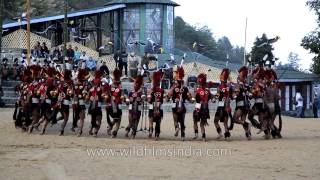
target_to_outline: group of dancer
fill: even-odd
[[[102,125],[103,113],[103,107],[106,111],[107,131],[108,136],[116,137],[121,126],[123,105],[128,107],[128,124],[125,130],[125,136],[135,138],[141,117],[147,112],[149,123],[149,138],[159,139],[161,131],[161,121],[164,115],[163,108],[164,102],[171,102],[174,128],[174,136],[181,136],[181,140],[185,141],[185,119],[187,111],[186,106],[187,101],[194,104],[193,118],[194,126],[194,140],[200,137],[205,141],[207,137],[206,127],[210,118],[209,103],[217,103],[217,108],[214,118],[214,123],[219,139],[230,139],[234,124],[239,124],[243,127],[246,138],[251,140],[251,127],[259,129],[259,133],[263,132],[266,139],[272,138],[281,138],[281,123],[276,127],[275,120],[278,114],[280,121],[279,91],[277,83],[277,76],[274,70],[258,66],[251,73],[249,82],[249,70],[245,65],[238,70],[237,82],[230,82],[230,70],[226,68],[222,70],[216,94],[212,94],[208,86],[206,74],[202,73],[197,76],[197,86],[193,93],[184,81],[185,72],[181,64],[174,73],[174,82],[168,92],[161,87],[161,82],[163,75],[163,70],[159,69],[151,73],[142,73],[134,78],[134,86],[126,95],[121,85],[121,72],[118,68],[113,71],[112,83],[106,80],[105,75],[99,70],[95,71],[94,77],[90,77],[90,73],[82,66],[75,74],[67,67],[60,71],[51,66],[43,67],[33,65],[25,68],[21,78],[22,82],[16,89],[20,96],[13,115],[15,126],[31,133],[36,129],[45,134],[48,124],[55,124],[62,119],[59,135],[64,135],[66,125],[69,119],[70,105],[73,109],[72,130],[80,137],[83,133],[84,123],[87,111],[91,118],[89,134],[96,138]],[[150,74],[152,78],[152,87],[147,90],[143,87],[145,74]],[[236,106],[232,115],[231,101],[235,101]],[[257,116],[258,120],[253,118]],[[223,125],[221,129],[220,122]]]

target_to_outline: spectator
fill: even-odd
[[[148,54],[146,51],[142,59],[141,66],[143,68],[147,70],[149,69],[149,59]]]
[[[14,60],[14,64],[12,66],[12,74],[13,80],[17,80],[20,76],[20,68],[19,64],[18,60],[19,62],[18,58],[15,58]]]
[[[4,95],[1,83],[0,85],[0,107],[4,107],[5,105],[5,104],[2,99],[3,94]],[[1,82],[1,81],[0,80],[0,82]]]
[[[66,48],[62,45],[62,47],[61,45],[59,50],[61,55],[59,59],[59,61],[63,62],[65,59],[66,52]]]
[[[300,92],[301,91],[297,91],[295,98],[296,104],[295,102],[296,106],[296,117],[301,118],[302,118],[303,114],[303,98]]]
[[[61,55],[61,53],[58,47],[55,47],[52,53],[52,59],[60,59]]]
[[[9,70],[8,59],[6,58],[5,57],[2,61],[1,73],[3,81],[4,80],[8,80],[9,76]]]
[[[49,55],[49,50],[45,42],[44,41],[41,47],[41,53],[42,57],[47,57],[48,53]]]
[[[129,70],[130,74],[131,77],[134,78],[138,75],[139,62],[139,58],[137,56],[136,57],[134,52],[133,51],[128,57]]]
[[[80,55],[80,60],[82,60],[86,62],[89,58],[88,57],[86,54],[87,53],[83,51],[81,57]]]
[[[34,46],[33,50],[34,49],[33,55],[36,57],[40,57],[41,55],[41,45],[39,41],[36,42],[38,43]]]
[[[109,70],[107,66],[105,60],[100,68],[100,72],[101,71],[107,76],[109,76]]]
[[[72,50],[72,46],[70,45],[69,45],[67,50],[66,55],[68,58],[69,59],[73,59],[75,54],[73,48]]]
[[[77,63],[78,63],[79,59],[80,61],[81,52],[79,51],[77,46],[76,45],[74,52],[74,62]]]
[[[318,118],[319,117],[318,114],[318,110],[319,106],[318,108],[319,100],[319,96],[318,98],[317,94],[314,94],[314,98],[312,104],[313,116],[314,118]]]
[[[91,57],[88,58],[90,59],[86,61],[86,66],[89,71],[95,71],[96,69],[96,61]]]
[[[127,52],[124,52],[121,54],[122,58],[122,67],[124,68],[125,72],[125,76],[129,75],[128,74],[128,59],[127,61],[128,54],[125,53]]]
[[[114,59],[116,64],[116,68],[117,66],[120,70],[119,64],[122,64],[122,60],[121,51],[120,50],[116,50],[118,51],[114,54]],[[122,69],[121,70],[122,72]]]

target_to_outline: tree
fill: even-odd
[[[210,30],[208,26],[198,27],[192,26],[187,23],[180,17],[175,17],[175,44],[176,48],[186,51],[195,51],[208,57],[215,60],[223,61],[227,61],[235,63],[242,63],[243,57],[244,47],[233,47],[228,37],[221,37],[217,42],[213,36],[213,32]],[[195,49],[191,49],[195,41],[199,45]]]
[[[310,9],[311,10],[315,11],[315,13],[318,17],[317,24],[318,22],[318,28],[315,30],[306,35],[303,39],[301,45],[303,47],[311,53],[315,55],[312,60],[313,61],[311,65],[310,69],[313,73],[320,74],[320,28],[320,0],[309,0],[306,4]]]
[[[296,70],[299,70],[299,62],[300,60],[297,53],[290,52],[288,58],[288,66]]]
[[[275,59],[273,54],[272,52],[274,49],[272,45],[274,43],[279,39],[279,37],[271,38],[273,39],[268,39],[267,35],[264,33],[261,38],[257,37],[251,52],[250,58],[252,59],[248,62],[254,65],[258,64],[268,66],[275,65],[275,61],[278,59]]]

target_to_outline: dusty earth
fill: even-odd
[[[284,117],[283,139],[271,140],[264,140],[261,136],[256,134],[257,130],[253,130],[253,141],[247,141],[244,135],[242,127],[238,125],[233,129],[231,142],[216,140],[216,132],[211,119],[207,128],[208,142],[192,141],[193,133],[191,113],[187,115],[187,141],[181,142],[179,138],[173,137],[174,129],[171,114],[167,114],[163,120],[161,140],[156,142],[147,138],[147,132],[139,132],[137,138],[133,140],[124,138],[124,129],[120,130],[119,138],[113,139],[106,136],[106,122],[105,118],[98,138],[88,136],[89,118],[86,119],[84,137],[77,137],[70,130],[70,123],[68,123],[65,136],[61,137],[57,135],[59,127],[58,125],[48,128],[47,134],[42,136],[37,131],[30,135],[14,128],[12,118],[12,109],[0,109],[0,179],[22,179],[26,180],[49,179],[59,180],[64,179],[94,179],[98,180],[113,179],[236,179],[320,179],[320,119],[299,119]],[[122,125],[127,126],[127,117],[125,113]]]

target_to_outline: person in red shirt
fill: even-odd
[[[198,124],[200,121],[200,125],[202,137],[202,141],[206,141],[206,137],[205,126],[208,126],[207,119],[210,119],[209,108],[209,102],[213,97],[210,91],[207,87],[207,79],[206,74],[202,73],[200,74],[199,74],[197,78],[198,88],[196,88],[195,95],[195,99],[196,103],[194,112],[193,113],[194,127],[194,131],[195,135],[193,139],[197,139],[198,137]]]
[[[47,78],[47,79],[45,83],[46,84],[46,88],[44,100],[43,105],[43,109],[44,123],[42,128],[41,135],[45,133],[46,128],[49,122],[53,121],[56,117],[54,116],[56,115],[55,112],[58,107],[58,100],[59,90],[55,83],[55,78],[56,72],[54,68],[50,67],[46,70]]]
[[[122,75],[122,72],[118,69],[116,68],[113,73],[113,83],[110,87],[110,92],[107,99],[107,112],[108,130],[108,134],[112,134],[113,139],[117,136],[118,131],[120,127],[122,115],[122,111],[120,107],[124,98],[122,94],[122,88],[120,79]],[[111,121],[110,117],[112,117],[113,121]]]
[[[129,96],[127,100],[129,107],[129,123],[126,129],[126,137],[129,137],[129,133],[132,128],[132,132],[131,137],[134,138],[135,138],[139,122],[141,114],[142,109],[141,105],[142,105],[143,98],[142,95],[143,95],[141,87],[143,83],[143,76],[139,75],[135,78],[134,87],[134,88],[129,94]]]
[[[28,96],[27,98],[29,102],[31,115],[32,119],[32,122],[29,128],[29,133],[32,133],[33,129],[35,128],[41,117],[41,113],[40,108],[41,110],[40,97],[41,95],[39,90],[40,86],[39,80],[42,68],[38,65],[34,65],[30,67],[32,73],[33,81],[32,83],[28,84]]]
[[[162,76],[162,72],[161,71],[157,71],[153,73],[153,85],[152,89],[149,90],[147,97],[149,105],[149,138],[151,138],[153,134],[153,124],[156,123],[155,128],[155,140],[158,140],[160,135],[160,128],[161,120],[163,116],[163,112],[162,107],[164,95],[164,91],[160,86],[160,84]]]
[[[78,133],[78,137],[82,135],[84,123],[86,108],[85,103],[85,99],[88,93],[88,87],[89,89],[87,82],[86,82],[89,76],[89,74],[88,70],[84,69],[81,69],[78,71],[77,80],[74,85],[74,92],[73,105],[74,117],[73,121],[72,130],[75,131],[74,129],[77,128],[78,127],[78,130],[77,135]],[[78,120],[80,120],[80,124],[79,128],[78,125]]]
[[[90,103],[89,109],[89,113],[91,116],[91,127],[89,133],[89,134],[94,136],[96,138],[101,126],[102,116],[102,111],[101,106],[103,101],[103,97],[102,94],[103,90],[101,86],[101,79],[103,75],[103,73],[99,70],[95,72],[95,77],[93,81],[92,82],[93,86],[89,91],[87,98],[87,99]]]
[[[71,78],[72,77],[72,73],[70,69],[68,68],[66,68],[63,73],[59,87],[59,94],[58,101],[60,105],[60,110],[63,116],[63,121],[61,125],[60,136],[64,135],[64,130],[68,121],[69,117],[70,106],[71,104],[71,100],[73,97],[73,82]]]
[[[186,112],[185,101],[187,100],[191,101],[192,97],[188,89],[184,84],[184,75],[185,75],[183,67],[181,66],[182,67],[178,67],[175,73],[175,77],[176,81],[171,88],[168,94],[168,98],[172,98],[172,110],[174,122],[175,132],[175,136],[177,137],[179,133],[180,128],[181,128],[181,140],[184,141],[185,139],[185,116]],[[180,127],[179,126],[180,123]]]
[[[229,139],[231,136],[228,126],[228,116],[231,111],[230,102],[230,101],[232,97],[232,90],[231,86],[228,82],[230,73],[230,69],[224,68],[226,69],[223,69],[220,75],[220,84],[218,87],[216,97],[218,100],[218,105],[217,110],[215,114],[214,122],[218,135],[218,139],[222,137],[222,132],[221,128],[219,124],[219,121],[223,123],[225,130],[225,131],[224,135],[225,139]]]

